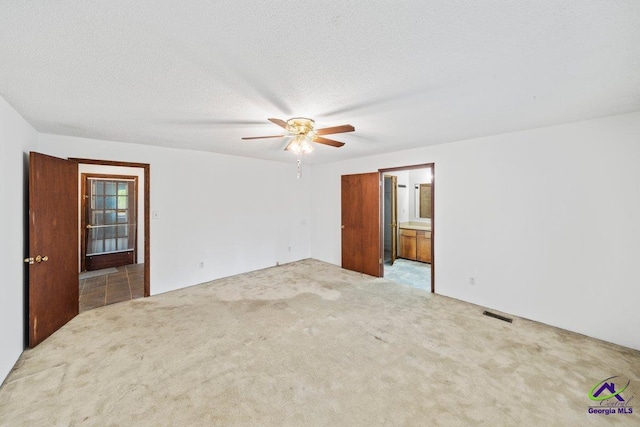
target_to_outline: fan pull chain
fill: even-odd
[[[297,179],[300,179],[302,175],[301,160],[300,155],[298,155],[297,162]]]

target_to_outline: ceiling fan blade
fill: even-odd
[[[328,145],[335,147],[341,147],[346,144],[342,142],[320,137],[316,137],[313,141],[317,143]]]
[[[248,137],[243,137],[242,140],[250,140],[259,139],[276,138],[280,138],[286,136],[284,135],[273,135],[271,136],[266,136]]]
[[[280,119],[273,118],[269,118],[268,120],[277,125],[285,129],[287,129],[287,123],[284,121]]]
[[[315,130],[316,135],[325,135],[329,134],[342,133],[355,131],[355,129],[352,125],[348,124],[344,125],[326,128],[320,129]]]
[[[187,125],[204,126],[211,125],[209,126],[220,125],[258,125],[264,123],[259,121],[237,120],[228,120],[206,119],[166,119],[161,122],[173,125]]]

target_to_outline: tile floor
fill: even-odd
[[[120,302],[143,297],[144,295],[144,264],[135,264],[116,268],[114,273],[112,269],[105,269],[103,274],[92,277],[84,278],[80,278],[80,287],[79,310],[80,312]],[[97,275],[100,271],[91,273]]]
[[[397,258],[392,266],[389,262],[385,262],[384,267],[384,278],[393,282],[410,286],[431,292],[431,265],[426,263],[418,262],[401,258]]]

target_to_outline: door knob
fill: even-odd
[[[23,262],[30,264],[31,266],[35,262],[39,263],[48,261],[48,256],[45,256],[37,255],[35,258],[33,257],[24,258]]]

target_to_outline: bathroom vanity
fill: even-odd
[[[399,224],[399,257],[420,262],[431,263],[431,225],[419,222],[406,222]]]

